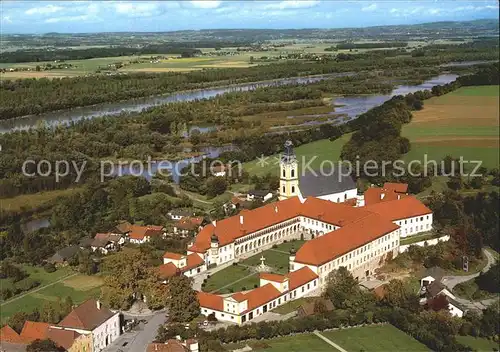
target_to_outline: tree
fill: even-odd
[[[221,177],[211,177],[207,180],[206,184],[207,190],[207,196],[212,197],[222,194],[226,191],[227,187],[227,183],[225,179]]]
[[[36,321],[34,322],[40,321],[40,314],[38,310],[34,310],[34,311],[30,313],[22,312],[17,312],[12,315],[9,319],[7,323],[10,327],[18,333],[21,333],[22,329],[24,325],[25,321],[29,320],[30,321]]]
[[[59,352],[59,351],[63,352],[66,350],[65,349],[61,347],[56,345],[56,343],[51,340],[47,339],[44,340],[36,339],[27,346],[26,351],[29,352]]]
[[[200,314],[200,307],[196,293],[191,286],[191,279],[183,275],[173,277],[169,281],[170,293],[168,303],[167,305],[169,313],[169,319],[174,322],[189,322]]]
[[[332,271],[329,275],[327,279],[327,286],[325,292],[326,297],[331,300],[335,307],[340,308],[344,308],[349,305],[348,301],[352,300],[356,295],[359,291],[358,282],[347,269],[346,267],[340,267],[339,269]]]
[[[158,277],[154,278],[150,277],[155,273],[149,269],[153,264],[151,256],[144,252],[139,250],[132,250],[128,249],[117,253],[110,255],[103,260],[102,267],[102,271],[104,275],[104,285],[102,291],[102,300],[110,307],[116,309],[129,309],[135,299],[147,294],[146,289],[150,280],[159,279]]]
[[[149,309],[157,310],[162,308],[166,306],[168,300],[169,292],[169,285],[163,283],[160,279],[159,271],[157,267],[153,267],[148,270],[148,274],[143,284],[142,290],[146,297],[146,301]]]
[[[393,279],[388,283],[384,287],[384,297],[382,298],[382,302],[390,307],[396,306],[407,309],[411,311],[418,311],[419,305],[419,299],[417,295],[413,292],[411,287],[407,286],[402,280]]]

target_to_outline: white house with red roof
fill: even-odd
[[[202,255],[197,253],[193,253],[188,255],[184,255],[176,253],[170,252],[166,252],[163,257],[163,264],[159,268],[161,278],[166,280],[170,277],[177,275],[182,274],[188,277],[194,276],[207,270],[207,267]]]
[[[206,316],[213,314],[218,320],[232,322],[238,324],[242,324],[251,320],[273,309],[290,301],[303,297],[316,291],[319,287],[318,275],[306,267],[284,275],[260,273],[260,287],[244,292],[239,292],[229,296],[224,296],[210,293],[198,292],[198,297],[200,305],[201,313]]]

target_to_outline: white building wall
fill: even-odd
[[[432,230],[433,217],[432,213],[425,215],[398,220],[392,221],[401,227],[401,236],[402,238],[418,234],[418,233],[425,232]]]
[[[450,314],[453,316],[461,318],[463,317],[464,313],[461,309],[451,304],[449,304],[448,307]]]
[[[318,274],[320,286],[323,287],[327,282],[328,275],[333,271],[341,267],[346,267],[356,277],[360,279],[366,275],[366,271],[372,276],[374,269],[380,266],[379,263],[382,257],[386,257],[388,253],[392,253],[394,257],[397,255],[399,246],[399,229],[398,229],[373,241],[355,249],[319,266],[315,266],[293,261],[290,270],[295,271],[306,266]]]
[[[277,298],[244,314],[246,323],[265,313],[263,307],[266,306],[267,308],[266,312],[272,311],[275,308],[288,302],[305,296],[318,288],[319,284],[318,278],[311,281],[293,290],[285,292],[285,293]],[[227,306],[227,300],[225,300],[224,305],[225,312],[218,311],[203,307],[201,307],[201,314],[207,316],[213,313],[218,320],[236,323],[240,324],[243,315],[234,314],[234,310],[230,307]],[[240,310],[242,305],[246,301],[240,303]],[[252,315],[252,319],[249,320],[250,315]]]
[[[355,198],[357,197],[357,189],[355,188],[356,189],[352,189],[337,193],[315,197],[317,198],[337,203],[341,203],[348,199]]]
[[[94,352],[99,352],[118,338],[121,333],[120,320],[119,313],[116,313],[115,315],[96,328],[92,331],[94,348]]]

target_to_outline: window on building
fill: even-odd
[[[291,176],[292,178],[295,177],[295,171],[293,168],[291,171]]]
[[[284,168],[282,173],[284,178],[285,176],[285,169]]]
[[[285,186],[283,186],[282,191],[284,194],[285,192]]]
[[[292,186],[291,191],[293,193],[295,193],[295,186]]]

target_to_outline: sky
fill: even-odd
[[[441,21],[459,21],[488,18],[498,19],[499,7],[497,0],[432,0],[422,1],[390,0],[368,1],[355,0],[347,1],[333,0],[241,1],[211,0],[189,1],[16,1],[2,0],[0,4],[1,16],[0,26],[1,33],[39,33],[56,32],[65,33],[143,31],[149,32],[194,29],[229,28],[327,28],[362,27],[378,25],[407,24]]]

